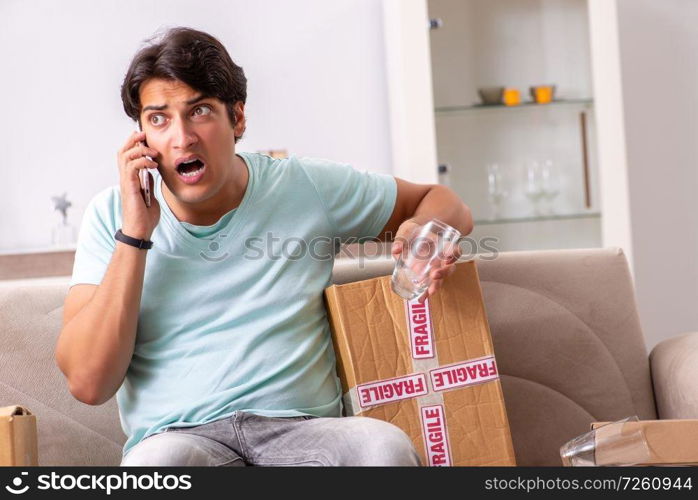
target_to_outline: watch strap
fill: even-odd
[[[121,242],[134,247],[147,250],[152,248],[154,242],[146,240],[134,238],[124,234],[121,229],[118,229],[114,236],[115,239]]]

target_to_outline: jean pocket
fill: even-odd
[[[270,417],[255,415],[257,417],[267,420],[273,420],[285,422],[294,421],[301,421],[311,419],[316,417],[308,415],[295,416],[277,417]]]
[[[191,425],[189,426],[173,427],[169,427],[164,430],[163,432],[170,432],[183,431],[192,429],[196,427],[198,427],[198,425]]]

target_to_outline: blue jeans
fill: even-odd
[[[147,437],[129,450],[122,460],[121,466],[387,466],[420,466],[420,460],[409,437],[398,427],[387,422],[367,417],[322,418],[305,416],[299,417],[265,417],[237,410],[232,416],[205,424],[191,427],[170,428]]]

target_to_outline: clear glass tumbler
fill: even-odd
[[[428,288],[431,283],[430,273],[433,269],[441,266],[454,252],[459,242],[461,234],[454,228],[437,219],[433,219],[426,224],[415,228],[403,247],[402,252],[396,263],[392,277],[392,290],[406,300],[412,300],[423,294]]]
[[[644,431],[639,424],[638,416],[632,416],[619,421],[606,424],[571,440],[561,447],[560,453],[564,466],[630,466],[649,463],[651,455]]]

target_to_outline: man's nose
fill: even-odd
[[[194,144],[196,143],[198,139],[185,120],[176,120],[172,127],[174,136],[173,139],[174,148],[186,151]]]

